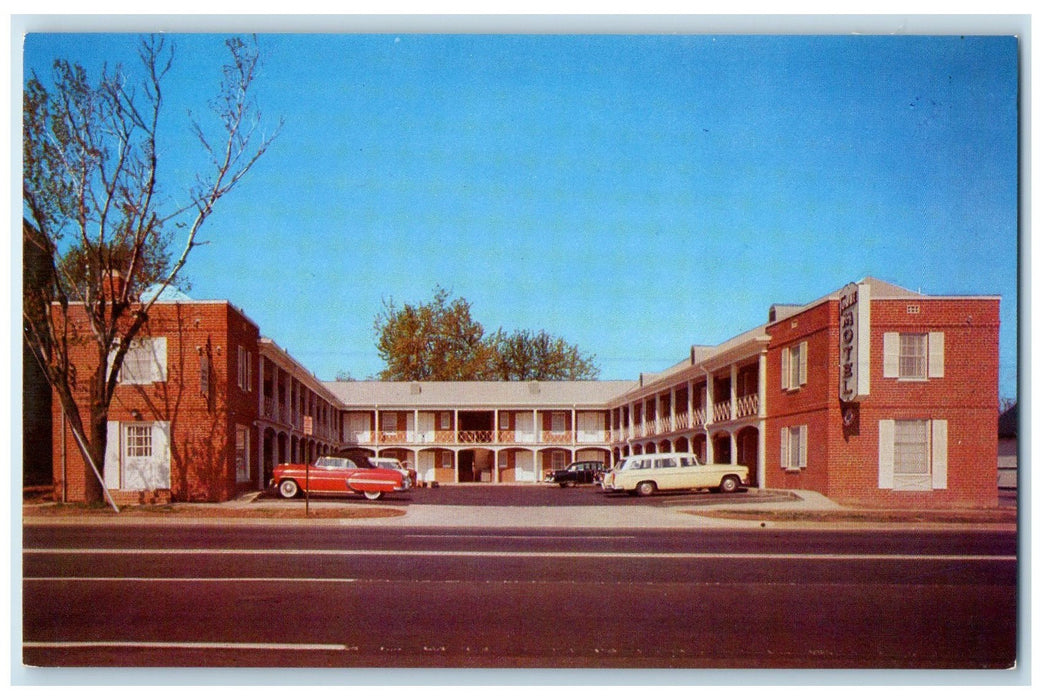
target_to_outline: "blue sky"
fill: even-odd
[[[429,300],[438,285],[471,302],[473,315],[489,330],[543,329],[595,355],[603,379],[632,379],[683,360],[691,344],[716,344],[765,321],[771,303],[805,303],[868,275],[925,293],[1002,295],[1000,395],[1015,396],[1017,377],[1018,46],[1010,37],[749,36],[373,35],[263,34],[258,97],[267,122],[286,121],[275,144],[240,187],[220,202],[186,268],[194,299],[229,299],[322,380],[343,371],[364,379],[381,370],[372,323],[387,299],[409,304]],[[224,57],[223,35],[171,35],[178,53],[168,84],[164,153],[169,182],[184,182],[194,170],[186,110],[202,111]],[[24,66],[46,77],[55,56],[78,61],[96,73],[103,61],[135,66],[134,35],[31,35],[25,43]]]

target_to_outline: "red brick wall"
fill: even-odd
[[[829,301],[767,328],[772,338],[768,353],[766,454],[766,487],[814,490],[842,502],[884,507],[993,506],[997,501],[997,435],[995,427],[998,405],[998,299],[878,299],[871,301],[870,395],[855,406],[855,424],[845,427],[838,393],[839,371],[838,301]],[[948,421],[948,488],[921,492],[883,490],[879,488],[879,420],[926,419]],[[944,332],[944,377],[912,382],[883,378],[883,333],[888,332],[939,332]],[[809,426],[807,467],[795,474],[781,470],[781,428],[802,424]],[[805,339],[808,343],[808,382],[798,391],[786,392],[781,389],[781,350]],[[918,313],[909,313],[908,306],[918,307]]]
[[[108,416],[110,421],[127,422],[137,420],[135,412],[145,421],[168,421],[170,425],[171,474],[170,495],[175,501],[222,501],[236,494],[234,424],[251,426],[251,474],[255,477],[259,459],[258,439],[253,424],[257,416],[257,327],[226,302],[191,302],[187,303],[157,303],[150,312],[150,318],[138,337],[167,337],[167,381],[146,385],[122,385],[117,388]],[[60,404],[55,399],[54,476],[56,495],[70,501],[82,501],[88,469],[67,427],[62,441]],[[236,385],[239,345],[250,351],[253,364],[253,392],[245,392]],[[86,345],[74,354],[73,361],[82,375],[90,371],[98,363]],[[201,379],[202,356],[210,358],[209,395],[204,397]],[[85,392],[78,399],[81,415],[87,421],[87,402]],[[143,496],[122,493],[118,498],[125,502],[139,502]]]

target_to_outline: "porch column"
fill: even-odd
[[[677,427],[676,416],[676,387],[675,385],[670,388],[670,429],[675,431]]]
[[[736,364],[730,364],[730,420],[737,420],[737,388],[738,368]]]
[[[766,407],[767,399],[766,377],[767,373],[767,356],[766,351],[762,351],[758,358],[758,416],[764,419],[767,415]]]
[[[738,447],[737,432],[731,432],[730,435],[730,465],[736,465],[737,463]]]
[[[706,419],[704,428],[706,433],[706,462],[710,464],[715,463],[715,452],[713,443],[711,427],[715,420],[714,395],[714,390],[712,373],[707,370],[706,397]]]
[[[758,435],[757,474],[757,484],[759,488],[766,488],[765,480],[766,476],[766,420],[762,419],[758,421]]]

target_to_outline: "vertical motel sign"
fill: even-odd
[[[840,341],[839,346],[840,375],[839,396],[842,402],[854,402],[866,398],[869,393],[870,305],[870,285],[850,283],[842,289],[839,307]]]

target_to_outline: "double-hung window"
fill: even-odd
[[[907,381],[925,381],[929,379],[944,377],[944,365],[945,345],[943,332],[902,333],[896,332],[886,332],[883,339],[883,377]]]
[[[238,347],[238,371],[237,376],[238,382],[238,386],[245,391],[251,391],[252,381],[252,353],[246,350],[243,346]]]
[[[894,490],[927,490],[947,488],[947,420],[914,419],[910,420],[883,420],[879,422],[879,488]]]
[[[167,339],[163,337],[136,338],[131,344],[124,358],[120,373],[119,380],[120,384],[131,384],[140,385],[167,381]]]
[[[805,341],[782,349],[782,363],[781,371],[782,389],[786,391],[797,390],[807,382],[807,361],[808,343]]]
[[[808,425],[783,427],[781,431],[781,467],[786,470],[797,471],[807,467]]]

